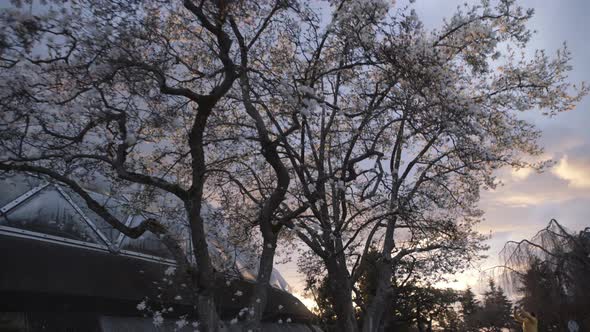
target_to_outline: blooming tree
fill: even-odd
[[[539,133],[533,125],[519,118],[518,112],[537,110],[550,114],[570,110],[588,90],[584,85],[577,88],[566,82],[570,56],[565,46],[552,59],[539,50],[531,58],[523,55],[531,33],[524,25],[534,12],[524,10],[513,1],[483,2],[475,6],[462,8],[438,30],[427,31],[411,8],[392,9],[387,1],[330,1],[320,10],[299,9],[268,47],[268,52],[253,73],[257,78],[257,103],[266,109],[297,184],[289,191],[288,202],[293,206],[308,204],[308,210],[285,223],[309,249],[304,265],[310,275],[326,269],[340,330],[357,331],[353,295],[359,277],[357,268],[372,246],[379,251],[377,287],[373,299],[362,308],[364,331],[375,331],[382,322],[385,305],[392,293],[391,280],[400,261],[429,253],[450,272],[462,268],[480,254],[482,237],[472,229],[483,214],[477,207],[480,188],[492,188],[498,184],[493,171],[504,166],[543,169],[545,162],[529,163],[525,156],[539,156],[543,151],[537,144]],[[296,120],[301,123],[298,135],[282,136]]]
[[[27,8],[20,2],[2,12],[2,25],[6,27],[1,36],[2,97],[0,170],[7,172],[26,172],[49,178],[66,185],[85,200],[89,208],[115,228],[130,237],[137,238],[147,231],[159,235],[173,253],[183,275],[198,294],[197,301],[201,328],[213,332],[220,326],[213,291],[217,271],[211,257],[205,222],[209,201],[212,206],[220,196],[215,185],[225,181],[237,191],[250,193],[249,197],[256,203],[250,224],[260,226],[264,240],[256,291],[256,310],[264,308],[276,242],[276,233],[271,222],[282,200],[290,179],[256,110],[251,105],[244,68],[247,64],[249,51],[268,27],[271,19],[287,7],[282,1],[270,1],[254,4],[219,1],[124,1],[49,1]],[[133,208],[155,208],[167,212],[164,219],[148,218],[136,227],[127,225],[88,193],[87,188],[117,196],[127,195]],[[244,187],[243,165],[253,160],[268,165],[270,178],[258,187]],[[186,255],[180,240],[167,223],[180,215],[187,220],[196,267]],[[239,78],[242,88],[232,88]],[[252,320],[259,320],[261,315],[257,313]],[[256,171],[264,172],[264,165]]]
[[[134,238],[148,231],[159,235],[175,255],[179,268],[196,291],[201,328],[214,331],[220,327],[212,292],[216,269],[212,260],[205,222],[208,202],[242,223],[221,226],[242,240],[259,253],[257,284],[247,310],[248,329],[259,329],[278,240],[298,238],[307,249],[302,261],[310,274],[326,268],[340,330],[358,331],[353,301],[362,266],[369,252],[378,251],[375,292],[368,303],[360,303],[364,331],[374,331],[382,324],[385,307],[392,295],[392,278],[406,261],[426,257],[435,270],[455,271],[479,256],[482,237],[472,229],[482,215],[477,206],[480,189],[497,185],[493,171],[503,166],[543,168],[546,163],[526,163],[524,156],[538,156],[543,150],[537,145],[538,131],[517,113],[535,109],[552,115],[572,108],[588,90],[583,85],[577,89],[567,82],[570,54],[565,46],[552,59],[540,50],[531,57],[522,55],[531,34],[524,25],[533,13],[518,6],[515,0],[486,1],[459,9],[440,29],[427,31],[411,7],[399,8],[387,0],[273,1],[106,1],[75,0],[50,2],[32,12],[18,8],[4,11],[1,18],[6,29],[0,34],[0,108],[0,171],[33,173],[63,183],[83,198],[91,209],[118,230]],[[177,236],[163,220],[149,218],[136,227],[128,226],[86,192],[89,187],[115,195],[131,195],[130,205],[141,209],[155,204],[169,216],[186,216],[197,268],[187,258]],[[259,236],[250,236],[253,228],[259,229]]]

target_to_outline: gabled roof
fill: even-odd
[[[0,178],[0,233],[24,236],[45,241],[106,252],[151,261],[174,264],[171,255],[161,241],[154,234],[147,232],[137,239],[129,238],[112,227],[89,209],[81,198],[66,187],[25,175],[16,175],[6,178]],[[244,279],[254,280],[256,273],[251,262],[256,260],[246,256],[248,252],[237,252],[226,240],[222,229],[213,229],[217,225],[211,221],[209,237],[211,255],[215,257],[214,261],[224,261],[231,265],[231,270],[240,274]],[[131,226],[136,225],[149,216],[153,216],[152,212],[144,211],[132,213],[127,202],[94,192],[88,191],[93,198],[108,208],[111,213]],[[192,255],[190,235],[184,222],[171,222],[169,226],[185,240],[183,244],[190,259]],[[288,291],[290,287],[278,271],[274,270],[271,279],[271,286]],[[212,208],[207,205],[203,214],[211,214]]]

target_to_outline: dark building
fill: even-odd
[[[85,206],[81,199],[64,187],[26,176],[14,176],[0,180],[0,331],[194,331],[199,329],[193,325],[198,314],[192,304],[190,291],[172,280],[175,262],[157,237],[148,232],[138,239],[128,238],[108,225]],[[317,331],[312,324],[314,317],[301,302],[288,292],[288,287],[277,271],[273,277],[273,285],[263,320],[266,331]],[[227,331],[241,330],[240,322],[234,319],[243,315],[253,284],[244,277],[229,274],[219,278],[216,296],[222,318],[227,322]],[[147,216],[143,213],[125,215],[122,203],[102,195],[91,193],[129,224],[137,223]],[[164,319],[159,326],[154,324],[154,311]],[[186,248],[190,250],[190,240]]]

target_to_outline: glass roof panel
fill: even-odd
[[[65,186],[51,185],[43,189],[38,185],[45,183],[38,179],[21,175],[0,179],[0,198],[3,206],[36,187],[41,190],[9,210],[6,216],[0,216],[0,225],[9,226],[56,236],[103,245],[105,244],[94,229],[98,230],[111,244],[118,244],[120,249],[158,257],[174,259],[157,235],[147,232],[135,240],[124,236],[87,207],[86,201]],[[257,268],[248,262],[252,259],[251,252],[239,250],[228,240],[227,229],[219,226],[226,223],[217,221],[207,204],[204,212],[212,258],[219,266],[219,270],[240,272],[244,278],[255,278]],[[192,254],[189,231],[185,220],[181,216],[157,215],[147,212],[140,213],[136,210],[131,209],[126,201],[95,193],[88,192],[93,198],[104,206],[122,222],[126,222],[130,215],[134,215],[131,219],[131,227],[136,226],[147,217],[154,217],[162,222],[180,239],[184,239],[182,245],[192,259]],[[275,288],[288,289],[288,285],[276,270],[272,272],[271,283]],[[92,225],[92,228],[77,211],[82,212]],[[121,244],[116,242],[122,238]],[[70,202],[77,207],[72,207]]]
[[[133,251],[145,254],[166,258],[173,258],[170,252],[158,237],[152,233],[148,231],[136,239],[125,237],[121,245],[121,249],[126,250]],[[142,216],[135,216],[132,221],[130,226],[134,227],[140,224],[145,218]]]
[[[39,185],[41,182],[40,180],[29,176],[19,175],[16,175],[4,178],[0,178],[0,207],[4,206],[20,196],[21,195]]]
[[[22,229],[76,240],[100,244],[104,244],[99,237],[75,210],[61,195],[52,185],[44,189],[19,205],[12,209],[4,216],[0,216],[0,225],[8,226]]]
[[[103,219],[90,209],[84,199],[65,186],[59,186],[72,200],[80,209],[86,217],[93,221],[97,227],[111,242],[115,242],[120,233],[119,231],[114,228]],[[124,202],[109,197],[105,195],[89,192],[93,199],[102,204],[110,213],[116,217],[124,224],[130,212]]]

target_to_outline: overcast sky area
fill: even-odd
[[[480,206],[485,213],[485,221],[478,225],[479,232],[490,234],[488,258],[468,272],[454,277],[458,280],[449,284],[452,288],[464,289],[468,284],[480,292],[485,276],[478,270],[485,270],[498,264],[498,254],[506,241],[530,238],[553,218],[571,230],[577,231],[589,225],[590,207],[590,98],[586,97],[574,110],[550,118],[534,111],[522,116],[534,123],[543,132],[541,144],[545,149],[545,158],[553,160],[557,165],[541,174],[528,170],[516,172],[506,168],[497,174],[504,184],[493,191],[483,191]],[[587,16],[590,11],[590,0],[519,0],[522,7],[535,9],[535,14],[528,27],[536,31],[529,46],[531,54],[536,49],[545,49],[551,55],[566,42],[573,55],[573,71],[569,74],[572,82],[590,81],[590,44],[588,36],[590,29],[590,21]],[[443,18],[452,16],[458,5],[464,4],[466,0],[416,0],[413,6],[428,29],[441,27]],[[295,271],[294,264],[278,267],[297,293],[303,289],[303,278]],[[396,6],[404,6],[408,1],[398,0]],[[471,0],[467,3],[476,3]]]

